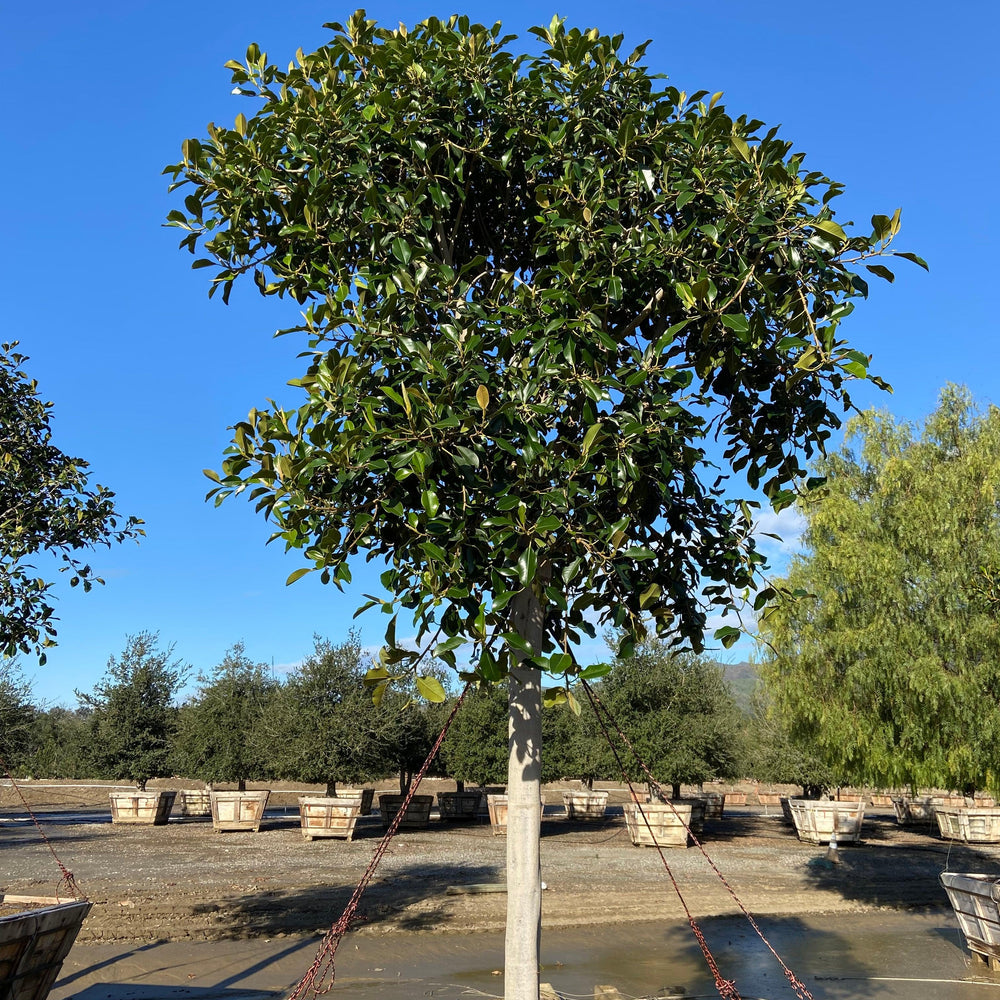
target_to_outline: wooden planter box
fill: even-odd
[[[440,819],[448,821],[454,821],[465,820],[474,821],[478,816],[482,798],[482,793],[476,790],[474,791],[438,793],[437,797]]]
[[[113,791],[109,794],[113,824],[129,824],[162,825],[167,824],[177,792],[164,790],[148,791],[135,790],[126,792]]]
[[[0,997],[13,1000],[45,1000],[61,969],[62,965],[76,938],[83,920],[93,905],[85,900],[68,902],[29,910],[5,916],[0,913]]]
[[[399,825],[399,829],[428,828],[430,819],[430,811],[434,801],[434,795],[414,795]],[[402,806],[405,796],[396,794],[382,793],[379,797],[379,807],[383,826],[387,829]]]
[[[969,843],[1000,843],[1000,808],[939,806],[934,810],[941,837],[945,839],[957,840]]]
[[[243,831],[258,832],[270,794],[270,790],[242,791],[219,791],[213,790],[210,794],[213,826],[216,831]]]
[[[352,839],[357,821],[362,812],[363,800],[360,795],[355,797],[302,796],[298,798],[301,830],[304,840],[311,841],[319,837]]]
[[[649,803],[641,805],[625,804],[624,809],[627,829],[633,844],[638,846],[687,847],[689,838],[688,831],[692,821],[692,801],[688,800],[683,802],[667,803]]]
[[[361,816],[366,816],[370,814],[372,810],[374,798],[374,788],[368,787],[358,789],[354,788],[338,788],[336,798],[361,798],[360,813]]]
[[[784,796],[779,797],[779,802],[783,818],[788,823],[794,825],[795,821],[790,806],[790,797]]]
[[[887,793],[871,793],[870,798],[872,806],[883,807],[887,807],[893,805],[893,800],[891,795]]]
[[[690,817],[687,821],[689,827],[694,834],[699,834],[703,832],[707,809],[706,799],[702,797],[687,797],[676,799],[670,799],[669,803],[659,803],[665,805],[671,804],[679,808],[681,805],[690,807]]]
[[[782,796],[777,792],[762,792],[758,791],[757,796],[758,804],[764,807],[766,813],[768,807],[775,806],[780,806]]]
[[[835,829],[838,844],[856,842],[860,840],[864,816],[864,801],[853,802],[821,801],[791,798],[788,802],[798,837],[802,841],[819,844],[829,842]]]
[[[705,799],[706,804],[705,811],[705,819],[721,820],[723,817],[725,805],[727,801],[727,794],[719,792],[705,792],[701,797]]]
[[[747,803],[747,793],[744,791],[732,791],[725,793],[725,800],[731,806],[745,806]]]
[[[567,790],[562,793],[563,802],[568,819],[596,820],[604,818],[609,795],[608,791],[583,791]]]
[[[507,826],[508,798],[507,794],[488,794],[487,799],[489,815],[493,835],[505,835]]]
[[[913,823],[933,823],[935,808],[942,804],[942,799],[930,796],[921,797],[895,796],[892,801],[897,821],[901,825]]]
[[[944,872],[940,877],[952,906],[968,947],[974,956],[987,963],[994,969],[1000,969],[1000,909],[997,904],[1000,899],[1000,881],[997,877],[983,874],[964,874]]]
[[[211,817],[211,792],[207,789],[202,790],[183,790],[179,792],[179,801],[177,805],[177,811],[181,817]]]

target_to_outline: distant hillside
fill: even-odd
[[[737,704],[745,711],[749,711],[752,694],[757,684],[758,678],[756,667],[752,664],[746,661],[735,663],[720,663],[723,669],[725,679],[729,685]]]

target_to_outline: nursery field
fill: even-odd
[[[309,933],[325,929],[338,915],[369,862],[383,829],[377,812],[360,819],[353,842],[331,839],[306,842],[299,831],[296,797],[313,786],[276,786],[260,832],[216,833],[207,819],[173,819],[163,827],[111,825],[106,786],[28,782],[23,790],[53,846],[94,904],[79,941],[135,942],[231,939]],[[799,842],[777,809],[754,805],[727,809],[721,820],[706,820],[703,845],[748,909],[759,914],[792,915],[948,907],[938,876],[943,870],[985,872],[998,870],[1000,846],[961,846],[940,840],[929,827],[899,827],[890,809],[869,809],[861,844],[841,847],[839,866],[826,861],[826,848]],[[433,818],[428,828],[397,835],[361,905],[361,934],[430,930],[497,930],[503,927],[505,842],[485,821],[449,824]],[[625,790],[612,786],[608,815],[601,821],[571,821],[565,817],[559,785],[546,786],[542,833],[543,921],[551,929],[678,919],[684,915],[656,850],[632,846],[622,817]],[[0,789],[0,889],[9,893],[54,894],[60,872],[10,788]],[[696,847],[664,852],[691,910],[698,917],[736,913],[738,907]],[[421,791],[452,790],[454,785],[443,780],[426,782]]]

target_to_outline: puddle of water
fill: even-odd
[[[867,998],[874,1000],[1000,1000],[1000,976],[970,962],[951,912],[930,914],[888,914],[824,917],[762,918],[759,922],[771,944],[816,1000]],[[694,936],[685,924],[627,926],[547,932],[543,937],[542,978],[568,997],[593,998],[595,985],[613,984],[626,996],[718,997],[714,983]],[[337,988],[344,997],[421,996],[446,998],[477,993],[502,997],[502,977],[492,973],[503,966],[503,942],[499,936],[483,935],[454,938],[444,935],[418,943],[412,938],[348,939],[338,955]],[[703,931],[723,977],[734,980],[744,999],[784,1000],[795,995],[775,959],[743,918],[718,918],[701,922]]]
[[[1000,1000],[1000,974],[970,964],[952,912],[939,912],[760,918],[760,926],[779,953],[816,1000]],[[70,953],[50,1000],[218,1000],[225,997],[242,1000],[253,991],[269,991],[275,997],[282,997],[312,963],[318,941],[307,938],[255,939],[249,941],[181,942],[135,946],[77,944]],[[719,996],[689,927],[675,922],[547,931],[543,936],[541,979],[572,1000],[591,1000],[596,985],[615,985],[625,997],[672,996],[692,1000]],[[502,996],[503,938],[496,934],[398,934],[349,934],[337,953],[337,977],[330,1000],[408,1000],[424,997],[440,1000]],[[795,1000],[781,969],[743,918],[728,917],[704,920],[701,926],[723,976],[735,980],[744,1000]]]

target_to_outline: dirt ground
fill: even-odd
[[[173,820],[161,827],[111,825],[106,786],[66,787],[34,781],[21,786],[57,854],[95,905],[78,940],[94,942],[194,941],[322,932],[336,919],[367,866],[383,832],[377,812],[360,820],[354,841],[302,839],[295,801],[306,785],[275,791],[260,833],[215,833],[209,820]],[[1000,845],[961,845],[939,839],[935,829],[898,826],[890,809],[868,809],[861,845],[841,845],[839,866],[828,863],[826,847],[800,843],[775,807],[728,807],[722,820],[707,821],[702,840],[708,854],[746,909],[760,915],[812,915],[947,907],[939,876],[942,871],[1000,872]],[[558,786],[546,786],[542,833],[543,921],[547,928],[620,925],[683,918],[683,911],[657,850],[632,846],[621,815],[625,792],[613,786],[607,818],[597,822],[567,821]],[[493,835],[488,822],[446,823],[433,817],[429,828],[397,835],[361,904],[362,934],[436,930],[497,930],[503,927],[505,894],[468,890],[504,880],[505,841]],[[9,893],[53,895],[61,875],[11,788],[0,787],[0,890]],[[666,851],[670,869],[691,912],[699,918],[737,913],[739,905],[697,847]],[[447,790],[455,786],[431,780],[423,791]]]

